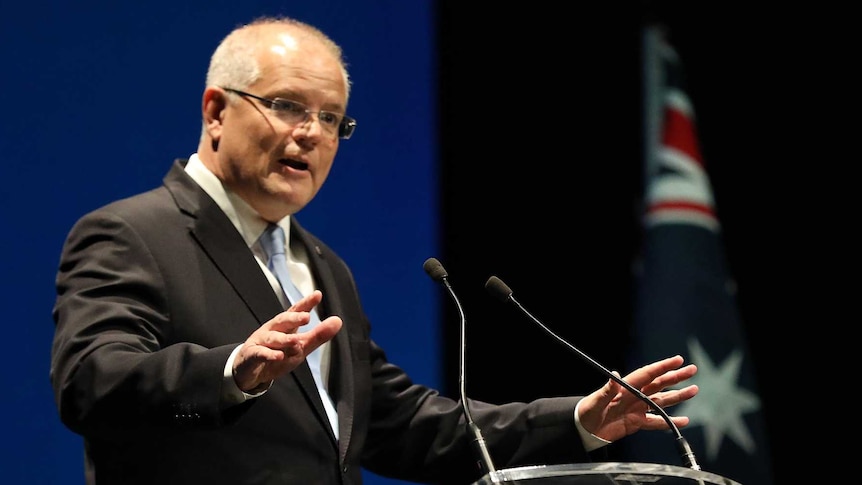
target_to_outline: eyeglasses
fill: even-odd
[[[278,118],[290,124],[298,124],[306,122],[314,111],[301,103],[283,98],[278,98],[271,99],[258,96],[232,88],[221,87],[226,91],[258,100],[274,113]],[[319,110],[317,114],[319,123],[325,132],[331,135],[337,134],[338,138],[349,139],[352,135],[356,126],[356,120],[346,115],[323,110]]]

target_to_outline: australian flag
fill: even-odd
[[[644,32],[645,128],[643,242],[642,251],[636,265],[636,294],[632,360],[637,366],[679,353],[699,368],[698,374],[689,382],[699,386],[699,394],[691,400],[668,410],[669,414],[690,416],[691,424],[680,430],[690,444],[702,469],[746,485],[768,485],[773,483],[767,437],[750,354],[735,297],[735,284],[728,271],[710,183],[699,147],[694,112],[685,88],[680,60],[659,27],[648,26]],[[626,454],[629,461],[682,465],[673,437],[663,432],[642,431],[626,439]]]

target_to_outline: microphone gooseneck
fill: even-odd
[[[491,276],[487,281],[485,285],[486,290],[493,296],[504,302],[511,302],[526,316],[559,342],[571,350],[603,374],[618,383],[632,394],[647,404],[651,410],[656,411],[665,421],[673,432],[684,463],[689,467],[695,470],[702,470],[689,444],[665,410],[642,392],[615,374],[586,354],[556,334],[528,311],[513,297],[513,292],[499,277]]]
[[[490,473],[493,480],[496,476],[496,470],[479,427],[474,422],[468,405],[466,391],[466,320],[463,308],[448,280],[448,274],[439,261],[435,258],[430,258],[425,261],[423,267],[426,272],[434,281],[442,283],[454,302],[460,317],[460,346],[459,369],[459,387],[461,404],[468,431],[473,438],[473,446],[480,459],[480,465],[486,473]]]

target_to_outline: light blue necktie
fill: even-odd
[[[260,238],[260,243],[268,258],[267,265],[276,277],[289,301],[295,304],[303,297],[289,275],[285,251],[285,237],[284,230],[276,224],[270,224]],[[322,351],[320,346],[307,356],[306,360],[310,367],[321,398],[329,418],[330,423],[337,440],[338,436],[337,414],[332,401],[323,385],[321,374],[321,355]],[[310,312],[310,322],[297,330],[300,332],[308,331],[320,322],[319,317],[314,308]]]

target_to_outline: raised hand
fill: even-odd
[[[583,399],[579,405],[579,419],[584,428],[600,438],[610,441],[614,441],[643,429],[653,430],[668,429],[668,424],[660,415],[648,413],[649,406],[613,380],[609,380],[606,384]],[[669,389],[696,375],[697,369],[693,363],[680,368],[684,361],[682,357],[677,355],[641,367],[625,376],[624,380],[641,391],[658,405],[665,409],[694,397],[699,390],[696,384],[674,390]],[[689,418],[684,416],[671,416],[673,423],[680,428],[689,424]]]
[[[331,316],[323,320],[310,331],[299,333],[298,329],[309,322],[311,310],[322,301],[322,292],[316,290],[259,327],[243,344],[234,361],[233,374],[238,387],[245,392],[253,392],[264,388],[275,378],[291,371],[301,364],[307,355],[335,336],[343,324],[341,317]]]

